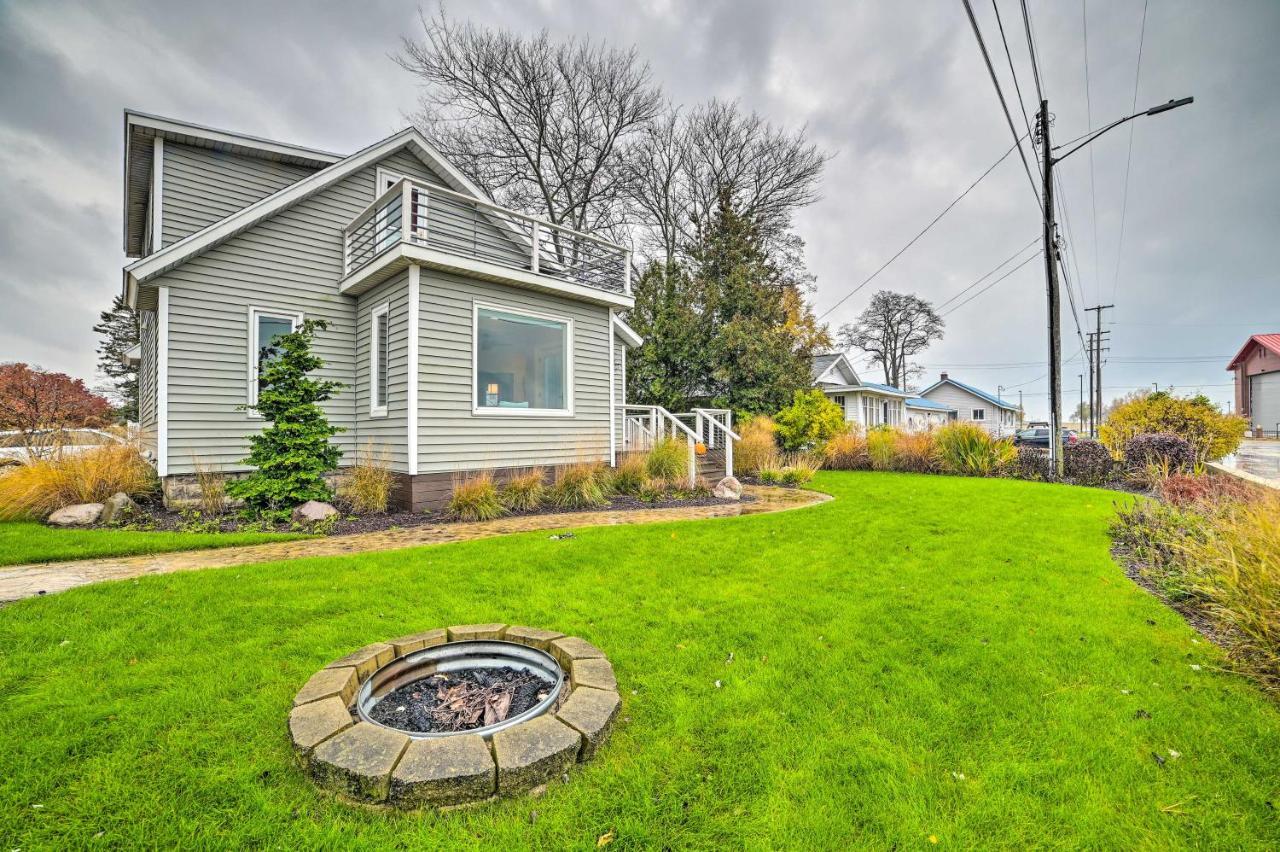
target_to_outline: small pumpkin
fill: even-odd
[[[697,442],[694,447],[696,455],[701,456],[707,454],[707,446],[701,442]]]

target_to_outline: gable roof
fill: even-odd
[[[860,384],[861,382],[851,362],[846,353],[828,353],[813,355],[811,363],[811,378],[814,384],[822,383],[824,379],[831,383],[846,384],[844,381],[834,381],[833,373],[843,367],[847,374],[846,378],[852,379],[848,384]]]
[[[135,305],[137,286],[222,243],[267,218],[331,186],[339,181],[401,149],[409,149],[454,189],[485,201],[489,200],[486,194],[450,163],[415,128],[406,128],[248,206],[243,209],[125,267],[125,284],[127,299]]]
[[[1234,370],[1240,362],[1244,360],[1254,346],[1260,346],[1280,356],[1280,333],[1273,334],[1255,334],[1248,339],[1226,368],[1228,370]]]
[[[919,397],[910,398],[905,401],[905,406],[909,408],[923,409],[946,412],[953,412],[957,410],[940,402],[938,402]]]
[[[940,380],[920,393],[920,397],[925,397],[937,388],[945,384],[949,384],[959,389],[1001,408],[1017,412],[1018,406],[977,388],[948,377]]]

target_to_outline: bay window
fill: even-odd
[[[570,415],[572,411],[572,321],[566,318],[477,304],[474,310],[474,414],[521,414]]]

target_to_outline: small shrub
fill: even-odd
[[[649,476],[656,478],[675,479],[688,473],[688,447],[686,441],[669,438],[664,438],[657,441],[646,456],[646,470]]]
[[[798,454],[789,458],[786,465],[779,473],[779,484],[790,486],[797,486],[802,485],[812,480],[818,469],[807,456]]]
[[[55,510],[66,505],[103,502],[118,491],[134,497],[141,497],[155,492],[159,487],[153,467],[139,454],[138,448],[129,444],[112,444],[77,453],[67,453],[17,466],[0,476],[0,520],[36,519],[42,520]]]
[[[576,509],[597,507],[608,504],[604,480],[604,465],[599,462],[579,462],[558,468],[556,476],[556,481],[550,491],[550,498],[553,504],[560,508]]]
[[[824,446],[832,437],[847,429],[843,409],[832,401],[820,390],[796,391],[791,404],[776,414],[777,433],[783,447],[789,450],[798,450]]]
[[[764,415],[757,415],[739,425],[738,432],[741,438],[734,446],[735,468],[747,474],[755,473],[777,453],[776,426],[772,419]]]
[[[936,433],[939,463],[942,469],[950,473],[975,476],[994,476],[1016,460],[1016,450],[1009,439],[995,439],[986,429],[971,423],[959,422],[944,425]]]
[[[1011,471],[1016,478],[1035,481],[1051,481],[1055,478],[1047,450],[1043,450],[1035,446],[1023,445],[1016,448],[1016,457],[1011,467]]]
[[[1258,488],[1232,476],[1197,476],[1185,474],[1173,474],[1158,480],[1155,493],[1165,502],[1180,508],[1211,507],[1223,504],[1229,501],[1242,502],[1258,498],[1260,493]]]
[[[1114,461],[1109,450],[1099,442],[1091,440],[1079,440],[1075,443],[1067,445],[1063,451],[1064,476],[1077,484],[1091,486],[1101,486],[1110,480],[1114,466]]]
[[[456,478],[453,483],[453,491],[447,509],[450,516],[463,521],[485,521],[494,519],[504,514],[504,509],[501,502],[491,473],[486,471]]]
[[[938,453],[934,433],[930,431],[920,432],[897,431],[894,436],[893,459],[893,470],[916,473],[933,473],[938,471]]]
[[[641,489],[650,478],[647,469],[647,459],[644,455],[636,454],[628,454],[620,460],[609,476],[609,488],[613,493],[633,496],[638,495]]]
[[[666,499],[673,487],[671,483],[665,480],[650,479],[646,478],[636,495],[640,500],[650,503],[659,502]]]
[[[198,501],[201,511],[206,514],[215,516],[223,513],[227,510],[226,483],[226,477],[219,466],[206,463],[197,458],[192,458],[192,464],[200,494]]]
[[[871,464],[866,439],[856,431],[849,431],[832,437],[822,449],[823,467],[830,470],[870,470]]]
[[[764,467],[759,470],[757,475],[761,484],[766,485],[775,485],[780,484],[784,473],[781,469],[773,467]]]
[[[514,512],[528,512],[537,509],[546,498],[547,492],[545,481],[546,475],[544,469],[539,467],[513,477],[500,489],[499,499],[505,509]]]
[[[1127,443],[1140,435],[1157,433],[1175,435],[1190,443],[1195,460],[1202,462],[1215,460],[1235,451],[1248,427],[1247,418],[1221,413],[1207,397],[1178,398],[1164,392],[1156,392],[1121,405],[1110,413],[1100,428],[1102,442],[1115,454],[1124,451],[1127,457]]]
[[[871,469],[879,471],[888,471],[894,469],[896,435],[894,430],[890,427],[879,427],[868,430],[866,437],[866,450],[870,463]]]
[[[1155,485],[1159,480],[1173,474],[1191,472],[1195,459],[1194,450],[1188,441],[1172,433],[1153,433],[1134,436],[1123,444],[1123,456],[1126,475],[1135,480],[1148,485]]]
[[[370,443],[357,454],[356,463],[349,468],[340,496],[349,503],[352,510],[358,513],[386,513],[389,504],[393,481],[389,452],[385,448],[375,451]]]

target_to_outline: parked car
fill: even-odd
[[[1014,444],[1020,446],[1036,446],[1048,449],[1050,430],[1046,428],[1029,428],[1017,432],[1014,437]],[[1063,446],[1075,444],[1079,438],[1075,430],[1067,429],[1061,429]]]

